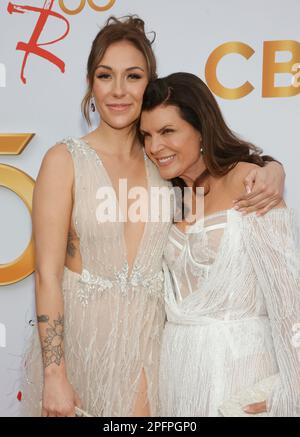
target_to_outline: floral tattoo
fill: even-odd
[[[37,317],[38,323],[47,323],[48,325],[45,332],[45,336],[42,336],[41,341],[44,367],[48,367],[50,365],[54,363],[59,366],[63,358],[63,345],[64,323],[64,317],[58,314],[58,319],[53,321],[53,325],[49,321],[49,316],[45,315],[41,315]]]

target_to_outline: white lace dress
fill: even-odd
[[[172,225],[165,251],[166,300],[167,321],[163,337],[160,371],[160,400],[162,416],[218,416],[220,405],[233,396],[261,382],[262,386],[270,375],[276,375],[267,397],[268,415],[273,416],[300,416],[300,258],[296,243],[296,219],[294,211],[289,209],[275,209],[263,217],[258,217],[254,214],[243,216],[235,210],[227,210],[207,217],[190,228],[190,233],[184,233]]]
[[[64,141],[73,159],[75,176],[75,187],[72,219],[79,239],[83,268],[81,274],[72,271],[65,267],[62,284],[64,300],[65,333],[64,338],[65,359],[68,377],[81,399],[83,409],[95,416],[130,416],[136,399],[142,371],[145,371],[151,415],[157,415],[158,407],[158,365],[161,336],[165,320],[163,288],[162,256],[171,221],[171,216],[168,221],[146,222],[144,232],[131,273],[128,267],[122,222],[112,223],[97,223],[96,212],[99,203],[96,194],[99,187],[111,187],[111,182],[100,158],[94,149],[82,140],[69,138]],[[21,415],[40,416],[40,402],[42,395],[42,368],[41,351],[37,329],[29,350],[24,357],[26,377],[24,381]],[[157,169],[145,155],[145,161],[148,183],[148,188],[170,186],[167,182],[161,179]]]

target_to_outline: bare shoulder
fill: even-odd
[[[58,143],[53,146],[49,148],[45,155],[42,161],[46,161],[50,163],[54,161],[58,164],[61,162],[62,163],[71,163],[72,161],[70,153],[68,150],[67,145],[64,143]]]
[[[67,148],[66,144],[62,143],[58,143],[48,149],[42,160],[42,164],[41,168],[56,168],[59,173],[59,171],[72,172],[73,167],[72,162],[72,158]]]
[[[35,192],[44,192],[44,190],[49,191],[50,187],[58,193],[58,195],[62,192],[72,192],[72,190],[74,179],[74,172],[72,158],[70,153],[67,148],[66,144],[60,143],[53,146],[48,149],[43,158],[35,186]]]

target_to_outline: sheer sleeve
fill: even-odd
[[[270,320],[274,344],[279,370],[279,376],[267,400],[267,409],[270,416],[300,416],[300,258],[297,246],[297,226],[296,215],[293,210],[284,208],[275,209],[262,217],[251,215],[244,218],[243,223],[243,233],[245,246],[258,279],[258,285],[264,297],[268,314]]]

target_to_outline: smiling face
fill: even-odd
[[[146,59],[142,53],[131,43],[127,41],[122,41],[111,44],[106,51],[95,71],[94,80],[92,91],[97,109],[100,115],[101,121],[116,129],[122,129],[131,126],[139,117],[141,109],[143,95],[148,82],[148,75]]]
[[[205,170],[205,167],[200,150],[201,146],[201,134],[191,125],[182,118],[178,108],[174,106],[161,105],[149,111],[143,111],[141,117],[140,130],[144,138],[144,142],[146,153],[158,168],[162,178],[169,179],[180,177],[189,185]]]

